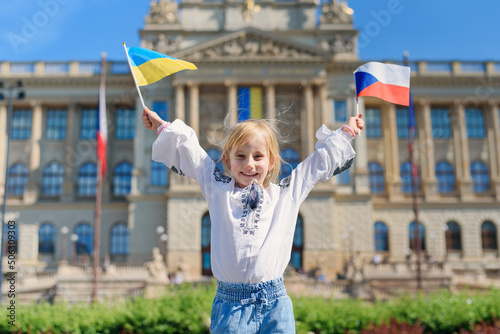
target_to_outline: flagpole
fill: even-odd
[[[132,68],[131,62],[125,42],[123,42],[123,46],[127,57],[127,59],[132,76],[137,90],[139,95],[139,96],[143,109],[145,108],[145,104],[143,99],[142,94],[138,85],[137,80],[135,76],[134,72]]]
[[[97,179],[96,192],[95,215],[94,233],[93,252],[93,277],[92,298],[92,302],[96,302],[97,298],[98,272],[100,260],[100,229],[101,215],[102,193],[103,169],[103,164],[102,160],[99,156],[99,153],[97,149]],[[104,96],[102,96],[106,78],[106,54],[103,52],[101,59],[101,74],[100,79],[99,102],[99,114],[98,118],[100,118],[100,113],[102,108],[106,109]],[[104,106],[100,105],[104,102]],[[98,132],[97,136],[99,136]]]
[[[408,119],[409,123],[408,148],[408,153],[412,171],[411,170],[412,184],[412,202],[415,219],[415,242],[417,258],[416,264],[417,266],[416,270],[417,290],[422,291],[422,262],[421,255],[422,251],[421,247],[420,234],[419,212],[417,192],[418,168],[415,163],[413,146],[415,127],[414,120],[415,116],[414,109],[412,114],[413,102],[411,91],[410,92],[409,110],[408,108],[409,115]],[[409,67],[409,52],[404,52],[404,65]]]

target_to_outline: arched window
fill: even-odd
[[[126,223],[122,222],[118,222],[111,228],[110,241],[110,253],[111,259],[115,261],[118,260],[124,260],[124,257],[128,255],[130,250],[129,243],[129,229]]]
[[[44,196],[50,197],[54,197],[61,196],[62,194],[64,178],[64,168],[60,163],[53,162],[46,166],[43,171],[43,188],[42,192]]]
[[[302,269],[303,265],[303,259],[304,237],[304,231],[303,220],[300,214],[297,219],[294,235],[292,247],[291,258],[291,265],[297,270]]]
[[[369,172],[370,186],[371,192],[375,194],[380,193],[384,193],[385,191],[385,183],[384,172],[383,168],[379,163],[375,162],[370,162],[368,165]]]
[[[291,148],[286,148],[281,152],[281,156],[284,161],[281,166],[280,176],[280,180],[290,175],[293,169],[297,167],[297,166],[300,162],[300,157],[299,153],[295,150]]]
[[[476,193],[483,193],[489,191],[489,176],[488,167],[483,162],[479,161],[473,161],[470,166],[470,170],[473,186],[473,191]]]
[[[168,181],[167,176],[167,170],[166,166],[162,163],[151,160],[151,168],[150,179],[151,185],[158,186],[166,186]]]
[[[411,162],[407,161],[400,165],[401,188],[401,192],[404,194],[412,194],[413,192],[413,170]],[[420,191],[420,185],[419,174],[417,170],[417,178],[416,182],[417,188],[417,192]],[[416,167],[417,169],[418,171],[418,167]]]
[[[452,193],[455,189],[455,181],[454,172],[453,168],[451,164],[445,161],[440,161],[442,162],[437,163],[435,167],[435,172],[437,180],[437,189],[439,193]]]
[[[416,223],[412,222],[409,226],[409,239],[410,249],[414,251],[417,249]],[[418,224],[419,228],[419,236],[421,248],[421,250],[425,250],[425,229],[424,224],[420,223]]]
[[[127,162],[122,162],[116,166],[114,170],[113,183],[113,196],[124,196],[129,194],[131,190],[132,169],[133,169],[132,165]]]
[[[497,240],[497,227],[490,221],[484,221],[481,227],[482,242],[482,246],[483,250],[496,250],[498,249]]]
[[[55,249],[56,237],[57,231],[53,224],[46,222],[42,223],[39,229],[39,247],[38,252],[42,255],[55,255]]]
[[[446,224],[445,238],[446,236],[446,247],[447,251],[458,251],[462,249],[461,238],[461,229],[459,225],[455,222],[451,221]]]
[[[387,225],[385,223],[381,222],[376,222],[374,225],[374,241],[375,251],[387,251],[389,250],[388,229]]]
[[[216,167],[221,171],[223,171],[223,167],[221,153],[220,151],[214,148],[210,148],[212,149],[207,150],[207,153],[212,160],[216,163]]]
[[[10,196],[20,197],[23,196],[28,179],[29,175],[29,171],[27,166],[21,163],[17,163],[10,167],[8,172],[7,193]]]
[[[211,237],[211,220],[208,212],[202,217],[201,236],[202,262],[202,275],[212,276],[211,263],[210,253]]]
[[[97,173],[97,169],[96,164],[89,162],[80,167],[78,174],[78,196],[96,196]]]
[[[79,223],[75,228],[74,232],[78,237],[76,244],[76,255],[91,255],[93,252],[93,228],[90,224],[86,223]]]

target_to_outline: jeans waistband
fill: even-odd
[[[264,282],[254,284],[236,283],[228,283],[217,281],[218,286],[217,287],[216,297],[233,302],[240,302],[244,304],[262,303],[267,304],[268,301],[279,297],[287,295],[287,292],[283,282],[283,277],[280,278]]]

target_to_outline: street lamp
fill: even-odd
[[[166,250],[163,246],[166,241],[168,237],[167,234],[163,233],[165,232],[165,228],[164,227],[160,225],[161,226],[157,226],[156,230],[157,238],[157,246],[160,251],[160,253],[164,258],[165,264],[166,262]]]
[[[8,183],[8,170],[9,148],[11,121],[12,120],[14,92],[17,88],[17,99],[22,99],[25,97],[25,93],[23,89],[23,82],[19,80],[15,85],[9,83],[6,85],[0,81],[0,101],[5,99],[4,90],[8,91],[7,92],[7,97],[8,105],[6,125],[6,148],[5,167],[4,190],[2,206],[2,214],[1,227],[4,232],[5,220],[6,206]],[[0,243],[0,289],[1,290],[3,279],[3,270],[2,266],[4,254],[4,243],[5,239],[2,232],[2,236]],[[0,301],[1,299],[1,293],[0,295]]]
[[[160,237],[164,251],[164,256],[165,266],[167,267],[167,249],[166,244],[168,237],[169,236],[165,233],[163,233]]]
[[[62,244],[61,257],[61,262],[66,263],[67,261],[67,235],[69,231],[69,230],[67,226],[63,226],[60,231],[61,231]]]
[[[71,240],[73,244],[73,249],[72,260],[75,261],[76,259],[76,243],[79,238],[77,234],[73,233],[71,236]]]

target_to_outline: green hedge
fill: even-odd
[[[0,333],[11,333],[114,333],[154,334],[163,333],[208,333],[209,319],[212,300],[215,293],[215,285],[204,286],[195,288],[188,284],[176,287],[169,287],[163,296],[155,299],[138,298],[126,302],[104,303],[90,305],[82,304],[70,306],[64,303],[52,305],[44,304],[16,307],[16,328],[9,325],[5,317],[0,323]],[[293,297],[297,329],[297,333],[360,333],[363,328],[392,321],[409,324],[420,324],[428,333],[451,334],[463,329],[471,330],[474,324],[483,322],[490,323],[500,316],[500,290],[491,290],[483,293],[460,292],[454,294],[444,291],[430,295],[414,297],[404,296],[385,302],[370,303],[354,300],[335,300],[316,297]]]

